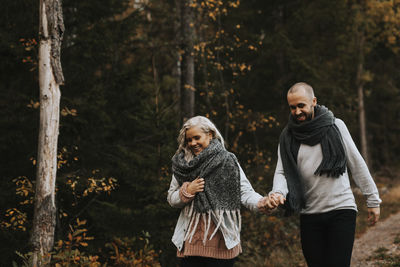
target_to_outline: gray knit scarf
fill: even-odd
[[[206,224],[206,230],[204,234],[203,242],[204,244],[209,230],[211,217],[215,221],[216,227],[209,240],[214,236],[218,229],[224,232],[234,231],[233,235],[239,237],[241,225],[240,210],[241,203],[240,192],[240,173],[236,156],[226,150],[218,139],[212,139],[209,145],[189,162],[184,159],[184,151],[174,155],[172,159],[172,171],[180,186],[185,182],[190,182],[198,177],[204,178],[205,182],[204,192],[198,192],[190,205],[186,206],[185,210],[191,219],[185,239],[191,241],[196,229],[201,216]],[[227,227],[227,225],[233,226],[235,227]]]
[[[282,132],[280,138],[280,150],[282,162],[289,192],[285,203],[286,213],[288,215],[299,212],[305,205],[304,194],[300,175],[297,166],[297,158],[300,144],[305,144],[311,146],[321,143],[323,158],[321,163],[313,174],[317,175],[337,178],[345,172],[347,161],[342,137],[338,128],[335,124],[335,118],[332,112],[324,106],[317,105],[314,110],[314,119],[300,123],[296,122],[292,115],[289,116],[289,122]]]

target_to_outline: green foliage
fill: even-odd
[[[149,241],[150,235],[147,233],[143,233],[143,236],[138,238],[116,238],[111,242],[106,244],[106,248],[107,248],[111,251],[110,254],[111,254],[110,259],[111,259],[110,266],[118,266],[123,267],[128,266],[159,267],[161,266],[158,260],[158,255],[153,248]],[[134,246],[138,246],[140,244],[136,252],[133,249]]]
[[[50,266],[59,267],[82,267],[101,267],[106,266],[133,267],[137,266],[144,267],[161,267],[158,261],[158,257],[149,241],[149,233],[144,233],[140,238],[116,238],[111,242],[105,244],[104,249],[107,253],[104,259],[96,255],[90,255],[84,250],[94,238],[87,236],[86,221],[81,221],[77,219],[74,226],[70,226],[70,230],[65,240],[58,240],[53,251],[45,257],[51,257]],[[16,252],[22,262],[22,266],[30,266],[31,262],[30,263],[32,252],[24,253]],[[139,244],[140,248],[136,250],[134,246]],[[17,262],[13,262],[13,266],[18,266]]]
[[[177,147],[176,140],[181,123],[176,107],[179,100],[176,94],[177,69],[180,41],[177,37],[177,15],[174,1],[122,1],[108,0],[103,2],[64,0],[63,4],[65,31],[61,57],[66,83],[62,88],[56,204],[58,208],[56,239],[63,242],[54,255],[59,264],[72,264],[78,256],[81,264],[131,264],[136,261],[153,265],[174,266],[176,251],[170,240],[179,213],[166,204],[166,193],[171,177],[170,160]],[[397,1],[369,1],[363,14],[354,1],[264,1],[260,0],[240,1],[193,0],[196,21],[195,56],[196,114],[207,116],[214,121],[227,141],[227,147],[237,155],[244,170],[256,191],[266,195],[271,187],[279,135],[287,120],[286,90],[296,81],[306,81],[313,85],[320,103],[326,105],[347,123],[356,142],[358,127],[355,77],[357,70],[357,29],[369,30],[365,64],[365,79],[367,120],[373,162],[376,169],[396,163],[399,149],[400,81],[396,15]],[[14,251],[28,252],[29,231],[31,227],[39,110],[37,72],[38,1],[15,0],[3,2],[0,18],[0,150],[2,157],[0,168],[0,221],[2,229],[0,238],[9,245],[0,247],[1,266],[9,266],[12,260],[17,261]],[[293,218],[281,218],[279,213],[268,217],[244,212],[242,239],[243,251],[239,265],[245,261],[266,266],[272,262],[279,264],[277,258],[291,259],[289,267],[303,261],[299,251],[297,221]],[[96,237],[85,246],[67,246],[68,234],[77,218],[87,222],[88,235]],[[143,231],[150,234],[140,239]]]
[[[299,231],[299,223],[297,217],[283,217],[283,211],[279,210],[270,216],[260,215],[255,215],[247,211],[243,212],[243,223],[241,236],[243,252],[239,257],[238,266],[282,266],[300,266],[304,261],[301,250]]]

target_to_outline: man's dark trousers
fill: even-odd
[[[350,209],[341,209],[325,213],[313,214],[302,214],[300,217],[300,228],[303,253],[309,267],[346,267],[350,266],[352,250],[354,241],[357,211]]]

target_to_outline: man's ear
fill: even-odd
[[[312,105],[314,108],[317,104],[317,98],[315,97],[313,97],[312,104]]]

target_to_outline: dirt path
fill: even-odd
[[[395,244],[394,242],[396,237],[400,234],[400,213],[397,213],[384,220],[379,222],[376,226],[369,228],[369,230],[356,240],[354,246],[351,266],[354,267],[377,266],[382,266],[376,261],[367,261],[368,257],[372,256],[377,249],[383,247],[388,249],[388,253],[395,254],[399,254],[400,247],[399,243]]]

